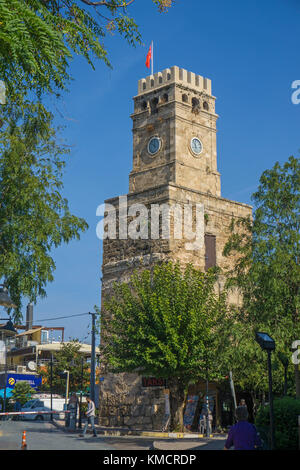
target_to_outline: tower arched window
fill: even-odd
[[[200,103],[198,99],[194,97],[192,99],[192,112],[197,113],[200,111]]]
[[[205,100],[203,103],[203,109],[207,111],[209,110],[209,106],[207,102]]]
[[[186,103],[188,102],[188,96],[185,94],[183,94],[182,97],[182,101]]]
[[[156,97],[152,99],[150,103],[151,109],[151,113],[157,113],[158,98]]]
[[[168,102],[168,95],[166,92],[164,95],[163,93],[162,99],[162,103],[164,103]]]

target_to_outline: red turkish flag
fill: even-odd
[[[147,68],[150,68],[150,62],[152,54],[151,47],[151,45],[150,45],[148,53],[147,52],[146,62],[145,64]]]

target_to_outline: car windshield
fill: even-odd
[[[23,408],[30,408],[35,402],[35,400],[31,400],[29,401],[23,405]]]

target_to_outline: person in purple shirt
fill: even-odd
[[[229,450],[233,445],[235,450],[254,450],[258,448],[262,445],[260,438],[258,434],[255,426],[247,421],[248,417],[248,412],[246,406],[238,406],[236,409],[236,417],[238,422],[230,428],[227,439],[225,445],[224,450]]]

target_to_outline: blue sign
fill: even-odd
[[[42,380],[41,376],[39,376],[28,374],[22,374],[8,373],[7,376],[7,380],[6,387],[12,389],[14,388],[17,382],[24,381],[28,382],[31,387],[35,389],[37,389],[41,386]]]

